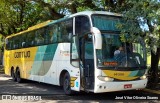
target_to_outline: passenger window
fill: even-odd
[[[64,21],[62,25],[62,30],[63,28],[62,33],[63,42],[70,42],[69,38],[70,40],[70,35],[74,34],[73,33],[73,21],[71,18],[70,20]]]
[[[71,19],[64,21],[58,24],[58,27],[56,28],[57,34],[57,41],[60,42],[70,42],[70,37],[73,33],[73,20]]]
[[[21,34],[21,43],[20,41],[21,48],[23,48],[27,47],[27,42],[26,44],[27,40],[27,34],[23,34],[22,36]]]
[[[42,29],[40,29],[35,32],[35,40],[37,45],[43,45],[44,43],[44,34],[45,36],[44,32],[44,28]]]
[[[62,34],[61,34],[62,32],[62,28],[61,24],[58,24],[57,30],[58,28],[57,33],[57,40],[58,42],[62,42]]]
[[[57,36],[58,28],[57,24],[56,24],[49,26],[48,31],[49,39],[49,43],[56,43],[57,41]]]
[[[32,31],[28,33],[26,43],[27,41],[27,46],[30,47],[35,45],[35,31]]]

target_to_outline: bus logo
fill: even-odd
[[[64,51],[60,50],[60,55],[63,56],[70,56],[70,52],[68,51]]]
[[[15,52],[14,55],[15,58],[29,58],[30,56],[30,51],[25,51],[27,52],[24,51],[22,52]]]

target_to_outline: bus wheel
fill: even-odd
[[[14,69],[11,69],[11,76],[13,81],[16,81],[16,77],[14,71]]]
[[[16,78],[18,83],[21,83],[22,81],[20,74],[20,71],[18,69],[16,72]]]
[[[71,95],[72,94],[70,82],[70,76],[68,72],[66,72],[64,76],[63,85],[63,89],[66,95]]]

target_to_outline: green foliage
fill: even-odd
[[[47,19],[48,21],[48,18],[46,18],[45,10],[42,10],[45,8],[43,8],[37,3],[32,1],[20,0],[1,0],[0,3],[1,8],[0,9],[0,34],[1,34],[5,36],[27,29],[30,26],[37,24],[39,22],[43,21]]]
[[[3,51],[4,39],[4,38],[1,34],[0,36],[0,51]]]
[[[57,19],[63,17],[66,15],[86,10],[104,10],[114,12],[123,13],[124,15],[124,23],[117,25],[117,27],[121,29],[121,36],[123,41],[125,41],[125,38],[124,38],[126,34],[130,34],[131,38],[130,37],[128,41],[132,41],[136,39],[136,38],[143,37],[148,45],[152,47],[159,47],[160,45],[160,39],[159,41],[160,33],[160,6],[158,2],[157,4],[157,0],[115,0],[117,1],[109,0],[58,0],[1,0],[0,3],[1,8],[0,9],[0,34],[4,35],[5,36],[24,30],[31,26],[41,22],[50,19]],[[148,24],[148,29],[146,29],[142,30],[142,27],[147,27]]]
[[[131,37],[130,40],[131,41],[132,41],[140,37],[144,38],[146,42],[151,48],[151,49],[155,51],[156,49],[154,48],[160,47],[160,18],[160,4],[158,3],[154,0],[126,0],[130,5],[134,5],[128,11],[124,12],[124,23],[118,25],[120,26],[117,27],[121,28],[122,32],[121,33],[123,38],[126,33],[129,33]]]

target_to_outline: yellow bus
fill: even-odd
[[[116,27],[117,23],[121,22],[121,15],[114,13],[102,11],[84,11],[63,18],[59,20],[49,21],[39,24],[19,33],[8,36],[5,40],[5,51],[4,55],[5,67],[5,72],[7,75],[11,75],[14,81],[20,82],[24,79],[32,80],[55,85],[63,86],[64,92],[69,95],[73,93],[73,91],[84,91],[98,93],[115,91],[130,90],[140,89],[145,88],[147,83],[146,73],[146,54],[145,45],[143,39],[139,38],[131,43],[123,42],[120,39],[120,31]],[[116,50],[117,47],[122,47],[123,51]]]

